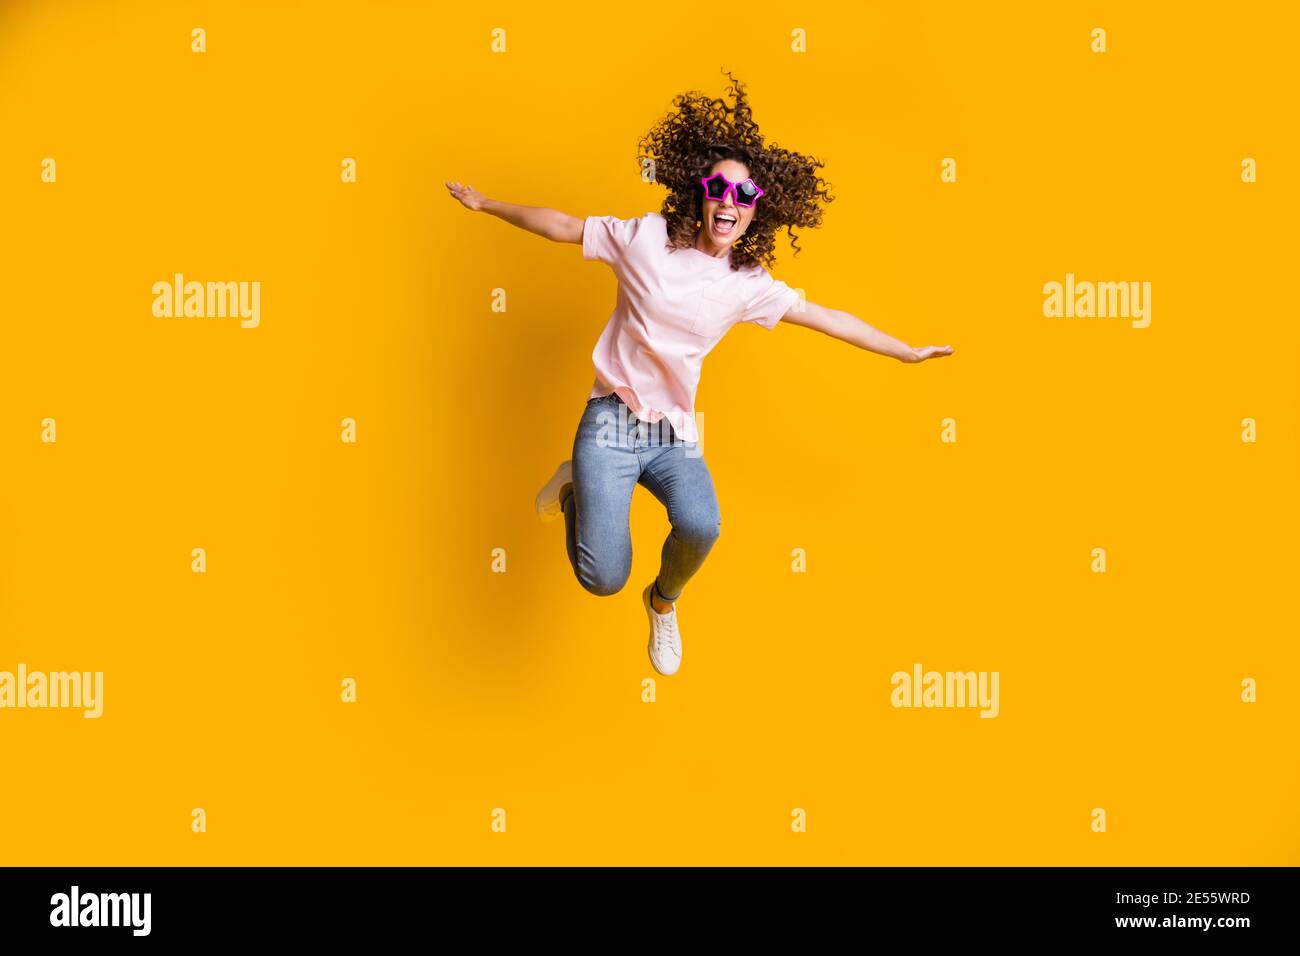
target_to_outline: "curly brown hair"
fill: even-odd
[[[764,142],[749,105],[744,86],[727,71],[735,106],[694,91],[675,96],[672,110],[641,138],[639,148],[642,164],[647,159],[653,162],[653,179],[669,189],[661,209],[673,247],[693,247],[703,216],[703,189],[699,182],[719,160],[730,159],[743,163],[765,192],[758,202],[750,226],[732,248],[731,269],[736,270],[757,264],[769,267],[774,263],[776,234],[782,227],[788,232],[796,257],[800,251],[794,227],[815,228],[821,224],[824,206],[833,200],[829,184],[816,174],[824,164],[816,159]]]

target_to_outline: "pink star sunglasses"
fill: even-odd
[[[728,192],[732,194],[734,205],[741,207],[753,207],[760,196],[766,193],[750,179],[733,183],[719,172],[700,179],[705,192],[705,199],[719,202],[724,201]]]

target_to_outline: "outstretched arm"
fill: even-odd
[[[952,346],[927,346],[915,348],[877,329],[850,313],[822,306],[806,301],[786,312],[782,318],[783,322],[810,328],[869,351],[908,363],[913,363],[952,354]]]
[[[554,209],[513,204],[487,198],[469,186],[454,182],[446,182],[450,194],[470,210],[486,212],[514,225],[554,241],[581,243],[585,220]]]

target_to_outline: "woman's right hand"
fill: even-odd
[[[488,199],[471,186],[461,184],[457,182],[447,182],[446,185],[451,195],[459,201],[467,208],[473,211],[482,211]]]
[[[470,210],[484,212],[525,230],[555,241],[582,243],[585,220],[550,208],[519,205],[485,197],[471,186],[449,181],[446,185],[451,195]]]

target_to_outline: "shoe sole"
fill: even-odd
[[[560,488],[571,480],[571,471],[567,480],[561,480],[561,476],[565,469],[563,462],[535,498],[535,509],[543,522],[553,521],[563,514],[559,496]]]

